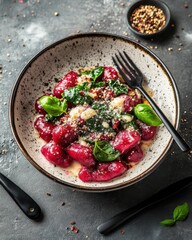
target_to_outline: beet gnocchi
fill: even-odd
[[[123,174],[132,166],[138,163],[143,159],[144,153],[142,147],[143,142],[153,139],[161,122],[149,105],[139,92],[131,89],[125,84],[115,69],[109,66],[81,69],[67,73],[53,88],[52,94],[46,94],[37,99],[35,103],[35,108],[38,115],[34,122],[34,127],[38,132],[40,137],[45,141],[45,145],[41,148],[41,152],[48,161],[55,165],[65,168],[71,165],[72,161],[77,161],[82,165],[78,175],[81,180],[85,182],[101,182],[108,181]]]

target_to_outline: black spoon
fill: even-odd
[[[154,195],[145,200],[137,205],[122,212],[116,215],[109,219],[104,223],[103,223],[97,227],[97,230],[102,234],[106,234],[113,230],[123,223],[137,214],[148,207],[153,205],[173,195],[179,191],[183,189],[192,184],[192,176],[191,176],[178,181],[161,190]]]
[[[10,180],[2,174],[0,172],[0,183],[9,194],[14,200],[20,208],[26,215],[29,218],[35,220],[39,219],[41,215],[41,210],[40,208],[34,200],[27,194],[15,184]]]

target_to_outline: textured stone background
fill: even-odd
[[[152,239],[187,240],[192,239],[192,230],[191,225],[192,215],[190,214],[187,221],[179,223],[171,228],[162,227],[159,223],[162,219],[171,217],[172,211],[175,206],[187,201],[192,209],[192,188],[187,189],[179,194],[145,211],[128,223],[126,223],[115,232],[107,236],[101,236],[95,228],[106,219],[146,198],[168,184],[186,176],[192,175],[192,163],[191,155],[180,151],[174,143],[166,158],[156,171],[141,182],[125,189],[110,193],[94,194],[79,192],[58,184],[47,178],[36,170],[23,156],[17,146],[10,130],[8,115],[11,90],[18,75],[26,63],[43,48],[49,44],[64,37],[81,32],[105,32],[127,36],[133,39],[138,39],[128,29],[126,17],[127,9],[134,2],[130,0],[44,0],[32,0],[24,1],[0,0],[0,125],[0,170],[27,192],[39,203],[44,213],[44,218],[42,222],[37,223],[27,219],[2,187],[0,190],[0,240],[7,240],[41,240],[56,240],[111,239],[127,239],[131,240]],[[191,105],[192,99],[191,91],[192,71],[191,65],[192,61],[192,3],[188,0],[166,0],[165,2],[169,5],[172,13],[172,26],[167,35],[160,39],[152,40],[140,39],[141,43],[150,48],[163,60],[175,78],[181,97],[181,120],[180,131],[190,145],[192,141],[192,109]],[[79,229],[79,233],[75,234],[70,229],[72,221],[76,222],[75,226]]]

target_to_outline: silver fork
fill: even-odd
[[[172,136],[175,141],[182,151],[188,151],[191,149],[173,126],[161,110],[154,101],[148,94],[144,89],[142,86],[142,83],[144,78],[142,73],[129,57],[125,51],[123,51],[123,54],[119,52],[117,56],[115,53],[115,57],[112,57],[113,61],[117,68],[119,72],[130,88],[134,89],[138,89],[148,101],[156,113],[162,121]]]

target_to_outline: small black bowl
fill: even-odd
[[[131,5],[131,6],[128,11],[127,16],[128,24],[131,31],[136,34],[142,37],[153,37],[157,36],[162,33],[166,31],[169,26],[171,18],[171,15],[169,7],[164,2],[155,0],[140,0]],[[166,22],[164,26],[161,30],[159,30],[154,33],[149,34],[145,33],[143,33],[137,30],[133,27],[132,26],[131,17],[134,10],[140,6],[142,5],[147,5],[154,6],[162,10],[165,16],[165,20]]]

